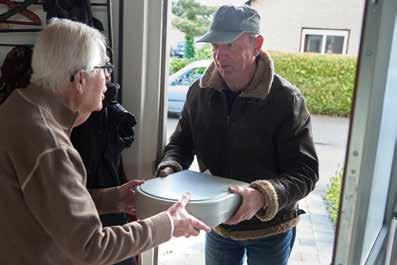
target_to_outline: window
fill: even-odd
[[[307,52],[327,54],[346,54],[347,50],[347,42],[349,33],[348,30],[330,30],[310,29],[306,29],[302,29],[301,48],[301,52]]]
[[[177,78],[179,79],[177,79],[172,82],[171,81],[171,85],[176,86],[190,86],[191,84],[202,76],[205,70],[205,67],[201,67],[197,68],[194,68],[186,72],[182,75]]]

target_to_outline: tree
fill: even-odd
[[[214,7],[210,7],[202,5],[194,0],[174,0],[173,3],[172,12],[176,17],[172,20],[172,25],[181,31],[185,33],[185,57],[189,58],[193,58],[195,53],[194,46],[194,37],[199,36],[205,33],[210,25],[211,19],[211,14],[217,9]]]

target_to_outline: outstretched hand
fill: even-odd
[[[251,188],[247,186],[244,187],[240,186],[230,186],[229,191],[233,193],[238,194],[242,197],[242,202],[239,208],[235,214],[225,223],[231,225],[239,223],[242,221],[251,219],[260,209],[264,208],[266,204],[264,196],[258,190]]]
[[[173,220],[174,226],[174,231],[173,236],[178,237],[183,236],[187,237],[199,235],[200,230],[204,230],[204,231],[208,232],[212,229],[201,221],[189,214],[186,210],[186,206],[190,198],[190,193],[185,193],[179,201],[174,204],[167,210]]]

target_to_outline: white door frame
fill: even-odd
[[[132,178],[147,179],[153,177],[156,162],[159,158],[164,141],[165,132],[164,127],[166,119],[165,111],[166,109],[164,97],[165,84],[168,74],[167,60],[166,25],[168,10],[168,0],[147,0],[145,1],[124,1],[124,31],[123,54],[123,76],[122,85],[123,105],[136,116],[138,124],[135,129],[136,139],[132,147],[125,150],[123,157],[127,175]]]
[[[393,0],[367,0],[356,82],[356,87],[346,161],[341,210],[339,218],[335,243],[333,264],[341,265],[376,264],[383,264],[386,250],[392,211],[396,196],[397,165],[396,160],[397,111],[395,111],[397,103],[397,36],[397,2]],[[374,195],[379,178],[390,181],[383,193],[386,197],[379,196],[381,203],[378,208],[374,208]],[[382,223],[375,229],[370,225],[378,216]],[[390,113],[395,112],[394,117]]]
[[[136,116],[138,124],[135,128],[135,141],[131,148],[126,149],[123,154],[123,161],[126,173],[128,178],[148,179],[153,177],[157,163],[160,157],[165,141],[166,129],[166,94],[164,93],[168,75],[168,58],[169,50],[167,42],[167,24],[170,8],[168,0],[143,0],[136,1],[124,0],[123,50],[122,97],[123,105]],[[142,253],[140,263],[146,265],[158,265],[158,249],[156,248]]]

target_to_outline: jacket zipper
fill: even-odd
[[[232,154],[231,153],[231,130],[230,132],[231,126],[231,118],[233,109],[233,105],[234,105],[236,100],[238,100],[238,96],[234,99],[230,107],[230,113],[229,110],[228,105],[228,101],[225,94],[223,93],[224,108],[226,113],[226,132],[227,136],[226,138],[227,144],[226,148],[227,160],[227,176],[228,178],[232,178],[231,159],[230,159]]]

